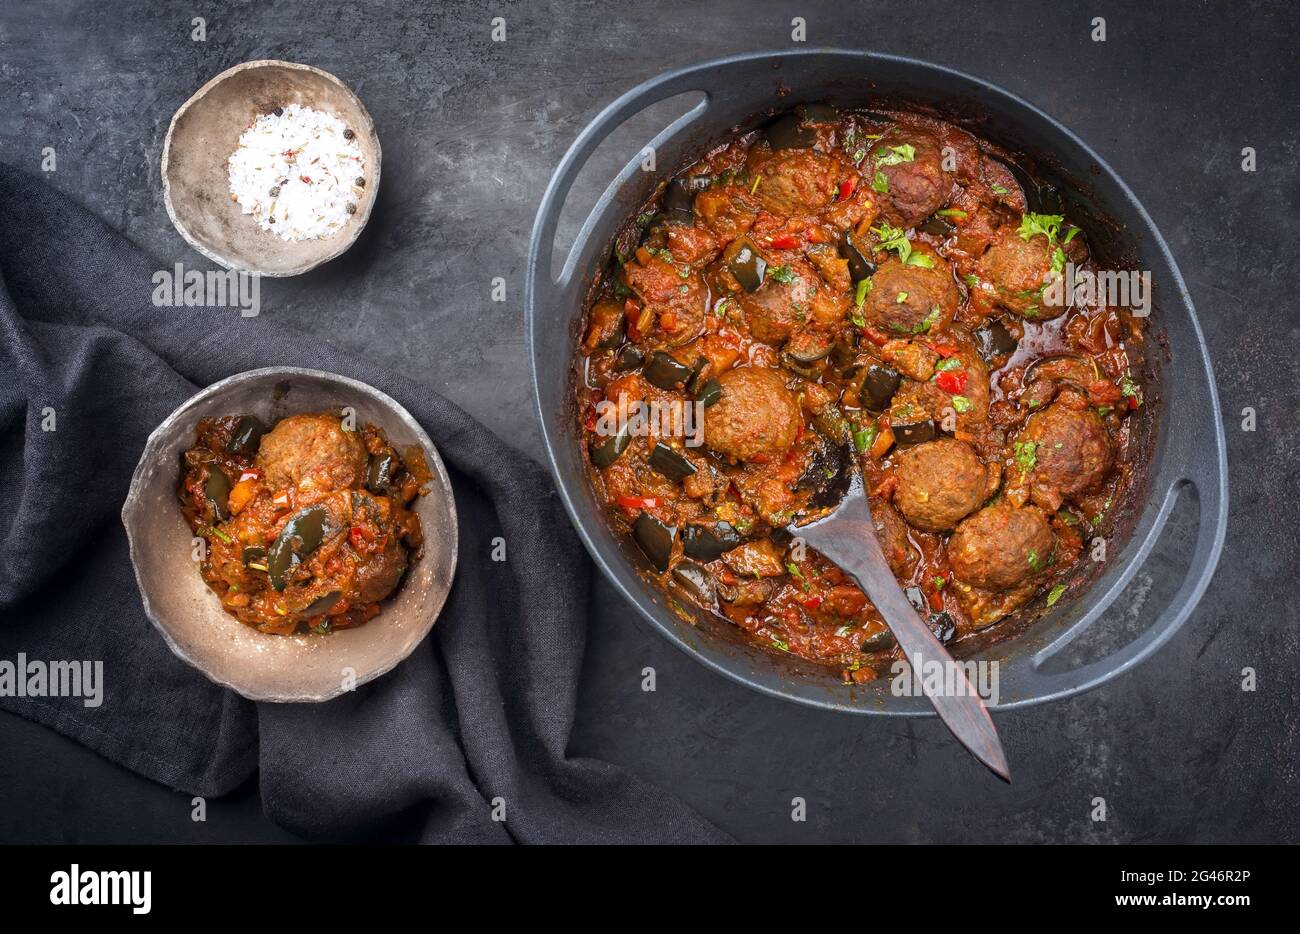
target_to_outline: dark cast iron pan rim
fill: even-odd
[[[1119,575],[1104,592],[1095,593],[1099,580],[1077,599],[1093,605],[1079,620],[1053,635],[1038,655],[1052,656],[1088,628],[1122,591],[1149,556],[1184,486],[1194,484],[1200,500],[1196,548],[1183,583],[1159,618],[1145,632],[1100,660],[1053,678],[1078,678],[1047,692],[1002,703],[990,709],[1006,711],[1069,697],[1103,684],[1148,658],[1181,627],[1207,588],[1223,548],[1228,508],[1225,439],[1209,354],[1182,276],[1161,234],[1136,196],[1109,164],[1065,126],[1026,100],[989,82],[959,71],[913,58],[858,50],[818,48],[804,50],[745,53],[670,71],[640,84],[604,108],[580,133],[556,169],[541,202],[534,225],[526,269],[525,322],[536,409],[558,493],[584,545],[607,578],[657,632],[687,654],[723,676],[769,696],[823,709],[884,716],[934,716],[929,706],[898,709],[803,695],[762,683],[700,651],[657,615],[669,610],[644,600],[622,581],[611,562],[626,563],[623,554],[607,555],[593,539],[586,522],[607,523],[603,515],[588,516],[576,501],[557,458],[557,446],[573,442],[550,431],[544,406],[535,331],[543,321],[554,328],[556,308],[537,309],[539,278],[549,290],[569,286],[581,247],[597,217],[606,210],[626,169],[605,189],[571,245],[558,281],[552,277],[553,235],[573,180],[598,143],[631,117],[657,101],[693,90],[708,93],[715,82],[707,73],[731,65],[753,63],[775,64],[811,56],[855,59],[863,65],[883,63],[932,72],[962,91],[976,90],[1011,104],[1067,139],[1118,189],[1126,208],[1134,213],[1170,273],[1175,293],[1169,299],[1192,328],[1199,359],[1195,361],[1204,371],[1207,412],[1199,414],[1213,425],[1213,439],[1200,454],[1202,471],[1210,482],[1196,483],[1187,475],[1170,484],[1149,528]],[[650,144],[658,147],[690,123],[707,107],[707,98],[660,132]],[[689,78],[695,83],[664,95],[656,91]],[[570,373],[571,361],[545,360],[545,366],[561,366]]]

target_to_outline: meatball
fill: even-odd
[[[966,442],[951,438],[943,438],[903,450],[894,458],[895,474],[898,482],[893,502],[912,525],[928,531],[938,532],[949,530],[978,507],[984,498],[987,484],[987,471],[972,447]]]
[[[752,293],[742,291],[737,296],[737,302],[742,311],[751,334],[755,339],[774,346],[781,346],[795,330],[810,322],[833,324],[842,320],[849,303],[848,294],[828,287],[814,268],[803,260],[789,257],[783,266],[768,266],[766,279],[758,290]]]
[[[365,485],[369,457],[358,433],[345,430],[338,416],[322,414],[288,416],[262,438],[256,464],[262,470],[264,482],[272,489],[291,487],[328,491]]]
[[[904,379],[894,396],[890,411],[896,424],[906,424],[931,418],[947,430],[954,428],[976,435],[982,434],[988,429],[989,395],[989,379],[988,368],[975,350],[956,329],[951,339],[956,349],[945,359],[957,361],[957,367],[944,363],[944,370],[964,378],[964,386],[960,393],[950,393],[931,380],[921,381],[910,378]],[[953,415],[953,423],[945,423],[946,414]]]
[[[717,379],[722,388],[721,399],[704,411],[704,442],[711,450],[740,461],[763,461],[782,457],[794,442],[801,426],[802,416],[796,397],[786,388],[784,379],[776,370],[759,367],[746,367],[725,372]]]
[[[1022,431],[1015,437],[1012,452],[1017,463],[1029,473],[1032,500],[1045,508],[1055,511],[1063,499],[1097,487],[1110,470],[1114,459],[1114,449],[1104,423],[1092,408],[1058,401],[1031,416]]]
[[[941,149],[934,138],[922,132],[909,130],[896,137],[892,135],[878,142],[871,155],[871,161],[885,177],[889,201],[899,226],[906,228],[915,226],[943,205],[951,192],[952,182],[943,170]],[[913,160],[904,162],[896,161],[900,154],[894,147],[913,146]]]
[[[947,263],[937,256],[917,250],[918,254],[932,256],[934,268],[904,263],[894,256],[884,262],[874,275],[872,288],[864,303],[863,314],[869,323],[887,333],[908,335],[939,332],[951,324],[960,296]]]
[[[367,557],[365,561],[358,564],[354,583],[357,600],[361,602],[377,602],[386,598],[395,590],[407,566],[407,552],[396,535],[390,535],[383,550]]]
[[[1015,507],[1003,502],[988,506],[960,523],[948,543],[949,563],[956,577],[972,585],[988,590],[1005,590],[1015,586],[1047,566],[1054,544],[1054,535],[1043,513],[1034,507]]]
[[[992,244],[978,262],[983,277],[993,285],[997,303],[1027,318],[1046,319],[1057,317],[1066,310],[1064,304],[1051,304],[1042,289],[1051,279],[1054,249],[1045,236],[1038,234],[1026,241],[1012,227],[1003,227],[998,232]]]
[[[773,214],[782,217],[814,215],[831,202],[844,175],[845,168],[835,159],[817,151],[805,149],[783,149],[774,151],[760,148],[752,152],[749,162],[749,175],[760,180],[754,193],[764,209]]]

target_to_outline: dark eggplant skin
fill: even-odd
[[[374,455],[370,458],[366,486],[373,494],[384,495],[389,489],[398,464],[396,456],[391,451],[382,454]]]
[[[897,643],[896,638],[890,630],[886,628],[867,637],[860,645],[860,651],[870,653],[879,652],[892,649]]]
[[[641,550],[659,572],[666,572],[669,567],[673,546],[678,530],[672,526],[667,526],[648,513],[642,512],[637,518],[633,526],[633,537]]]
[[[337,591],[331,591],[315,599],[305,608],[301,612],[301,616],[310,617],[322,615],[338,603],[342,596],[341,592]]]
[[[846,231],[840,241],[838,249],[839,255],[847,261],[851,278],[855,283],[869,278],[874,275],[877,269],[877,264],[872,260],[870,249],[865,249],[858,245],[851,231]]]
[[[879,413],[888,408],[895,392],[901,383],[901,373],[884,364],[873,364],[868,367],[859,395],[860,403],[869,411]]]
[[[713,525],[691,524],[686,525],[681,534],[684,553],[689,557],[701,561],[710,562],[742,544],[743,539],[739,532],[727,522],[719,521]]]
[[[646,380],[658,388],[671,390],[684,386],[693,374],[693,370],[664,351],[656,351],[647,361],[643,373]]]
[[[955,623],[947,611],[933,613],[927,622],[936,637],[941,643],[946,644],[951,641],[956,632]]]
[[[645,358],[644,352],[637,346],[629,344],[621,349],[617,356],[614,368],[616,372],[627,372],[641,367]]]
[[[727,266],[740,285],[748,292],[757,291],[762,285],[766,277],[767,261],[746,237],[743,236],[732,242],[738,244],[735,250],[731,251]]]
[[[764,130],[764,135],[773,150],[810,148],[816,143],[816,132],[806,126],[800,114],[795,111],[789,111],[775,118]]]
[[[673,568],[672,577],[688,594],[693,601],[706,607],[716,605],[716,586],[711,574],[704,568],[692,561],[682,561]]]
[[[1002,323],[996,319],[991,319],[979,327],[974,333],[977,350],[982,359],[986,362],[1015,351],[1019,344]]]
[[[242,549],[241,558],[246,567],[251,563],[265,564],[268,554],[267,549],[260,546],[246,546]]]
[[[226,447],[226,451],[247,457],[251,457],[257,454],[262,436],[268,431],[267,426],[255,416],[245,415],[238,418]]]
[[[694,213],[693,204],[694,194],[687,179],[679,177],[671,180],[666,186],[661,206],[661,209],[667,221],[690,225],[694,220]]]
[[[632,438],[631,433],[625,428],[612,437],[603,439],[591,445],[590,453],[592,464],[599,469],[605,469],[612,465],[630,444]]]
[[[228,477],[217,464],[208,464],[204,488],[204,498],[213,516],[215,522],[225,521],[230,518],[228,501],[232,486]]]
[[[268,574],[273,587],[277,592],[285,590],[288,570],[309,556],[324,541],[327,516],[324,507],[314,506],[302,510],[290,518],[268,551]]]
[[[696,468],[685,457],[668,445],[658,441],[648,459],[649,465],[669,479],[675,481],[680,481],[695,474]]]
[[[933,419],[909,424],[896,424],[892,426],[896,445],[901,448],[933,440],[938,436],[937,425]]]
[[[701,387],[694,399],[699,402],[706,408],[714,404],[721,398],[722,392],[722,388],[720,382],[715,379],[708,379]]]

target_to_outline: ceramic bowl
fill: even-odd
[[[192,247],[223,267],[273,277],[296,276],[340,255],[358,238],[373,208],[381,176],[381,149],[372,118],[355,94],[334,76],[312,66],[272,60],[259,60],[238,65],[216,76],[196,92],[174,115],[164,143],[161,168],[165,206],[177,230]],[[364,156],[366,184],[357,199],[357,209],[341,229],[328,238],[289,242],[262,228],[231,199],[227,161],[246,128],[261,115],[294,103],[332,114],[351,128]]]
[[[174,653],[215,681],[252,700],[283,702],[322,702],[386,673],[408,656],[430,631],[450,591],[457,558],[457,520],[452,491],[443,463],[427,434],[398,402],[362,382],[320,371],[291,368],[268,368],[238,374],[207,387],[179,407],[152,433],[136,468],[122,512],[136,577],[146,612]],[[285,636],[260,633],[227,613],[201,577],[193,556],[193,535],[182,514],[177,492],[182,453],[195,443],[195,429],[200,418],[231,414],[255,414],[268,425],[294,413],[338,410],[352,406],[358,426],[369,422],[381,428],[398,451],[412,444],[422,447],[434,479],[428,493],[414,501],[426,537],[423,557],[412,563],[395,593],[382,603],[381,614],[361,627],[329,633]]]

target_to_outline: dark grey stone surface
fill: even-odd
[[[574,754],[607,757],[674,791],[743,841],[963,842],[967,841],[1299,841],[1300,621],[1291,595],[1296,565],[1297,312],[1293,301],[1300,136],[1294,3],[990,3],[654,2],[363,4],[322,0],[318,4],[80,3],[5,4],[0,19],[0,158],[38,171],[42,147],[54,146],[59,163],[48,178],[161,258],[199,263],[167,221],[157,175],[162,139],[173,111],[211,75],[249,58],[283,58],[318,65],[350,83],[374,115],[386,155],[379,204],[361,241],[342,259],[296,280],[263,282],[264,311],[418,375],[533,457],[541,457],[524,354],[521,302],[523,259],[535,209],[550,172],[584,123],[623,90],[665,69],[740,51],[789,47],[792,16],[806,18],[809,44],[863,48],[921,57],[987,78],[1029,99],[1071,126],[1125,177],[1162,229],[1186,277],[1215,359],[1231,457],[1232,518],[1227,548],[1209,593],[1182,632],[1140,670],[1078,699],[997,718],[1016,775],[1013,787],[1001,786],[955,747],[937,721],[886,722],[810,711],[754,694],[710,673],[645,630],[603,581],[597,583]],[[286,836],[261,818],[255,790],[210,805],[206,824],[191,823],[189,800],[113,766],[59,736],[5,714],[0,720],[0,839],[57,841],[276,840]],[[585,198],[664,121],[660,112],[638,120],[592,164]],[[1125,611],[1132,622],[1150,618],[1177,567],[1178,538]],[[506,17],[508,42],[489,42],[491,17]],[[206,17],[207,42],[190,41],[192,16]],[[508,302],[489,301],[494,276],[507,279]],[[640,670],[655,666],[659,690],[640,691]],[[1092,17],[1106,17],[1107,42],[1090,41]],[[808,800],[807,822],[790,820],[792,797]],[[1258,171],[1240,171],[1242,147],[1257,150]],[[1106,798],[1108,821],[1090,821],[1093,797]],[[1240,690],[1243,667],[1257,669],[1258,691]],[[1257,411],[1257,431],[1240,431],[1243,407]]]

